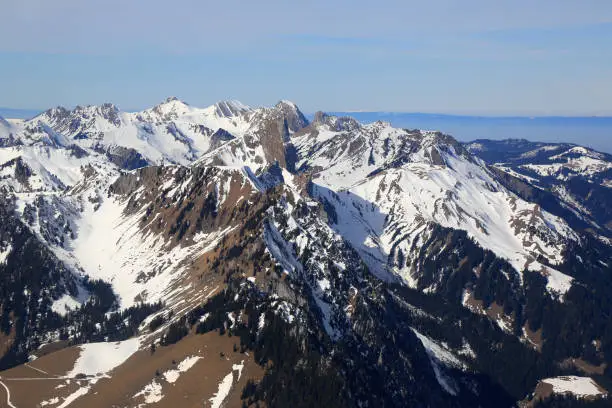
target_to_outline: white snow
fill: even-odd
[[[538,185],[538,180],[534,178],[528,176],[517,172],[515,170],[500,163],[496,163],[494,166],[499,169],[519,179],[525,180],[536,185]]]
[[[81,351],[72,370],[66,376],[73,377],[78,374],[93,375],[104,375],[122,364],[132,355],[138,351],[140,342],[138,338],[133,338],[125,341],[113,343],[105,342],[84,344],[79,347]]]
[[[463,344],[461,349],[457,350],[457,354],[473,359],[476,359],[476,354],[469,343],[464,339],[463,340]]]
[[[54,405],[59,403],[59,397],[54,397],[47,400],[43,400],[40,404],[41,408],[42,407],[49,405]]]
[[[76,269],[83,269],[88,276],[111,283],[120,300],[120,308],[126,308],[136,304],[138,295],[150,302],[161,300],[167,301],[173,294],[173,282],[180,278],[182,273],[188,266],[186,260],[194,258],[212,248],[231,228],[207,234],[200,234],[194,245],[169,247],[165,239],[159,235],[151,233],[145,234],[139,222],[146,209],[130,216],[124,216],[123,210],[126,203],[112,197],[105,200],[97,211],[86,207],[81,219],[77,220],[79,238],[75,241],[72,251],[64,252],[57,250],[68,263],[74,265]],[[144,271],[147,275],[147,279],[138,279]]]
[[[261,331],[265,326],[266,319],[265,318],[265,313],[261,313],[259,317],[258,326],[258,331]]]
[[[413,328],[411,328],[422,343],[428,355],[437,380],[441,387],[448,393],[452,395],[457,395],[458,391],[457,386],[452,378],[445,374],[444,370],[444,366],[453,367],[466,370],[467,366],[453,354],[428,337],[422,334]]]
[[[560,172],[565,169],[577,174],[588,176],[603,172],[612,168],[612,163],[603,160],[596,155],[588,154],[587,156],[584,151],[577,152],[584,155],[574,158],[566,158],[565,155],[572,153],[577,153],[576,151],[572,152],[575,148],[567,152],[550,158],[552,160],[557,160],[566,159],[566,161],[561,163],[541,164],[528,164],[522,165],[519,167],[533,171],[539,175],[544,176],[555,176],[562,180],[567,177]]]
[[[51,307],[52,311],[56,312],[62,316],[64,316],[70,311],[74,310],[79,307],[80,307],[81,303],[77,299],[65,293],[62,297],[55,301],[53,303]]]
[[[240,381],[241,376],[243,368],[244,368],[244,360],[242,360],[240,364],[233,364],[232,366],[232,370],[234,371],[238,371],[238,377],[236,381]]]
[[[358,250],[372,271],[383,279],[389,279],[389,272],[402,277],[411,286],[418,284],[410,267],[387,266],[392,249],[401,251],[408,258],[419,256],[420,243],[427,238],[431,223],[464,231],[481,246],[492,251],[509,262],[518,271],[523,271],[528,264],[529,269],[540,271],[543,265],[534,260],[542,255],[554,265],[560,263],[568,240],[578,240],[577,236],[563,220],[543,211],[536,205],[522,200],[507,190],[477,161],[472,161],[456,152],[453,146],[445,145],[443,150],[438,149],[439,140],[435,134],[412,134],[380,124],[365,126],[345,141],[346,133],[340,132],[323,140],[309,134],[295,138],[294,143],[305,159],[297,164],[321,169],[313,180],[315,195],[333,205],[338,219],[333,227]],[[551,288],[562,295],[569,287],[572,279],[553,273]],[[407,152],[401,148],[408,140],[413,140],[418,150]],[[441,157],[445,165],[433,164],[431,158],[434,153]],[[403,160],[402,165],[387,165],[399,156]],[[534,226],[549,239],[543,239],[528,226]],[[351,144],[366,146],[360,151],[349,150]]]
[[[329,280],[327,279],[322,279],[318,281],[318,284],[322,291],[326,291],[330,289],[331,285]]]
[[[569,393],[579,397],[604,395],[605,394],[590,377],[567,376],[563,376],[561,377],[549,378],[541,380],[541,382],[549,384],[553,386],[553,393],[560,394]]]
[[[566,293],[572,286],[573,278],[569,276],[550,268],[546,268],[547,280],[547,284],[546,286],[551,292],[562,295]]]
[[[133,396],[133,398],[144,397],[144,404],[139,404],[139,407],[161,401],[164,396],[162,391],[162,386],[158,380],[154,379],[149,383],[140,391]],[[186,372],[194,366],[203,357],[197,356],[189,356],[184,359],[178,364],[176,369],[167,370],[161,375],[168,384],[174,384],[179,379],[181,374]]]
[[[426,350],[439,361],[446,365],[454,367],[464,369],[468,367],[463,362],[447,349],[441,346],[433,340],[417,331],[416,329],[412,328],[412,330],[422,343]]]
[[[211,408],[220,408],[227,397],[228,396],[234,382],[234,376],[233,372],[238,370],[238,376],[236,382],[240,381],[241,375],[244,365],[244,360],[242,360],[240,364],[232,364],[232,370],[229,374],[225,376],[219,384],[217,392],[214,396],[209,399],[211,403]]]
[[[224,400],[228,396],[232,386],[233,380],[233,372],[231,372],[225,376],[219,384],[218,389],[215,395],[208,400],[211,402],[211,408],[220,408]]]
[[[162,390],[162,386],[155,380],[148,384],[140,391],[133,396],[133,398],[144,397],[145,404],[150,404],[158,402],[162,400],[163,398]]]
[[[1,264],[5,263],[8,256],[11,253],[12,249],[12,245],[9,244],[5,246],[4,249],[0,249],[0,264]]]
[[[176,369],[169,370],[163,373],[165,380],[169,383],[173,383],[177,381],[180,376],[180,374],[185,372],[192,368],[202,357],[198,356],[190,356],[185,359],[179,363]]]
[[[545,151],[553,151],[558,149],[559,147],[556,145],[545,145],[524,153],[519,156],[519,158],[529,158],[537,156],[538,153]]]
[[[69,406],[77,399],[82,396],[86,395],[90,390],[94,382],[93,381],[88,384],[89,385],[79,387],[76,391],[69,395],[63,400],[62,404],[54,408],[65,408]]]

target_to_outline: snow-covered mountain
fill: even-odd
[[[595,151],[591,149],[571,144],[537,143],[524,140],[493,141],[487,140],[478,140],[467,144],[466,148],[486,161],[497,174],[502,175],[509,187],[520,195],[529,195],[531,201],[537,202],[549,211],[562,216],[576,228],[591,228],[604,237],[612,237],[612,215],[609,204],[612,197],[612,155]],[[533,187],[533,191],[522,187],[523,183]]]
[[[518,170],[524,177],[535,176],[530,179],[538,178],[543,180],[552,179],[566,182],[577,177],[581,177],[593,182],[606,186],[610,186],[612,155],[577,145],[564,143],[551,143],[531,142],[520,139],[511,139],[503,141],[479,140],[465,144],[466,148],[474,154],[479,156],[489,163],[495,164],[502,169],[507,167],[513,170]]]
[[[0,231],[0,266],[3,320],[1,327],[8,349],[0,358],[4,369],[38,356],[37,360],[2,373],[2,381],[22,405],[77,406],[139,406],[176,404],[175,380],[198,407],[205,400],[214,404],[288,406],[308,396],[320,406],[511,406],[551,378],[569,374],[608,376],[612,327],[605,318],[612,295],[612,244],[608,234],[611,157],[578,146],[480,141],[463,145],[447,134],[394,128],[385,122],[362,124],[351,118],[317,113],[310,123],[295,104],[285,100],[272,107],[252,108],[235,101],[222,101],[206,108],[193,107],[173,97],[139,113],[122,112],[114,105],[51,109],[27,121],[0,121],[0,218],[6,227]],[[43,390],[37,395],[24,394],[9,378],[30,378],[31,365],[69,383],[83,373],[77,388]],[[89,346],[64,347],[88,342],[104,358],[109,341],[120,341],[115,350],[125,357],[108,366],[89,354]],[[187,372],[215,379],[204,388],[193,385]],[[58,365],[59,353],[71,354],[70,368]],[[254,382],[241,381],[243,368]],[[222,362],[213,364],[209,346]]]
[[[128,149],[132,149],[150,163],[168,162],[186,164],[194,160],[213,146],[213,134],[222,127],[238,133],[244,124],[239,118],[240,114],[249,110],[241,105],[235,106],[228,102],[223,102],[205,109],[195,109],[174,98],[169,98],[165,102],[145,111],[137,113],[122,112],[112,104],[97,106],[77,107],[72,110],[56,108],[47,111],[25,123],[23,133],[26,144],[45,142],[65,147],[71,144],[106,152],[118,146]]]
[[[411,286],[418,287],[420,274],[416,267],[422,243],[426,241],[434,225],[466,231],[478,244],[510,262],[516,271],[529,270],[539,271],[548,277],[550,290],[562,294],[569,289],[572,279],[536,260],[544,257],[553,266],[561,262],[567,241],[579,239],[563,220],[540,209],[538,205],[523,201],[500,184],[492,173],[451,137],[438,133],[425,133],[392,128],[388,123],[378,122],[363,126],[352,120],[318,114],[310,127],[302,130],[293,140],[300,158],[298,166],[311,172],[315,186],[313,193],[333,208],[334,218],[332,225],[361,252],[371,268],[382,275],[384,271],[401,276]],[[426,290],[436,290],[434,285]]]

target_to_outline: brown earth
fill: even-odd
[[[579,370],[588,375],[592,375],[596,374],[599,375],[603,375],[605,371],[606,365],[605,363],[600,364],[602,365],[597,366],[579,358],[570,358],[563,361],[561,364],[562,367],[570,367],[572,366],[579,369]]]
[[[524,332],[527,339],[530,344],[535,347],[537,351],[541,352],[542,347],[543,343],[542,332],[542,327],[535,331],[532,331],[529,327],[528,321],[524,326]]]
[[[0,357],[4,356],[8,352],[12,346],[15,339],[16,334],[14,325],[13,325],[8,335],[3,332],[0,332]],[[11,321],[14,319],[13,312],[10,312],[9,316]]]
[[[260,380],[263,375],[263,368],[256,364],[251,353],[234,352],[234,344],[239,345],[239,339],[235,337],[220,336],[216,331],[201,335],[189,335],[176,344],[165,347],[160,347],[152,354],[147,350],[142,350],[134,354],[124,363],[109,374],[110,378],[99,379],[95,384],[91,384],[91,379],[79,379],[53,378],[56,373],[63,374],[72,368],[78,356],[78,347],[71,347],[42,357],[31,363],[32,367],[49,372],[48,374],[38,371],[25,364],[0,373],[0,379],[10,390],[12,403],[17,407],[37,407],[43,402],[58,396],[58,403],[45,405],[47,407],[54,407],[62,403],[64,399],[80,387],[90,385],[88,393],[76,399],[69,407],[107,408],[112,407],[134,407],[144,403],[144,397],[133,397],[154,380],[161,385],[163,398],[159,402],[143,405],[147,407],[210,407],[210,400],[215,394],[222,379],[232,372],[234,381],[230,392],[224,402],[224,407],[240,407],[242,403],[240,397],[242,390],[248,379]],[[170,383],[165,380],[163,373],[175,367],[188,356],[200,356],[201,358],[190,370],[181,373],[176,383]],[[238,381],[238,371],[232,370],[232,366],[243,362],[244,366]],[[6,405],[6,393],[1,386],[0,406]]]

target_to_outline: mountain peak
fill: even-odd
[[[287,100],[281,100],[275,105],[274,110],[278,111],[283,116],[287,123],[287,127],[290,132],[295,132],[303,128],[309,124],[308,120],[306,118],[295,103]]]
[[[111,103],[104,103],[100,105],[78,105],[71,111],[67,110],[64,108],[57,108],[61,111],[70,112],[68,113],[77,114],[88,113],[93,114],[98,113],[103,114],[107,112],[120,112],[117,106]]]
[[[182,101],[176,97],[172,96],[173,97],[167,97],[165,101],[155,106],[151,109],[144,112],[145,113],[152,113],[158,116],[163,120],[169,120],[178,118],[178,117],[188,113],[191,111],[191,107],[186,103]]]
[[[45,116],[50,118],[58,116],[65,116],[69,114],[70,112],[68,109],[62,106],[55,106],[57,107],[50,108],[36,116],[37,117]]]
[[[215,114],[220,117],[231,117],[238,116],[245,112],[252,110],[250,107],[237,100],[226,100],[215,103],[214,108]]]
[[[281,99],[283,100],[278,101],[275,107],[279,108],[284,106],[289,107],[294,109],[298,109],[297,105],[293,102],[289,100]]]
[[[175,102],[176,101],[181,101],[175,96],[171,96],[166,98],[165,103]]]
[[[163,102],[157,105],[156,106],[156,107],[165,106],[189,106],[187,103],[174,96],[169,96],[171,97],[166,98]]]
[[[321,111],[316,112],[313,120],[313,124],[322,125],[326,125],[331,129],[335,131],[349,131],[357,129],[361,126],[359,122],[355,119],[347,116],[341,117],[334,116]]]

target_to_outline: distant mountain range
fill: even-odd
[[[519,138],[542,142],[565,142],[582,144],[603,152],[612,153],[612,117],[594,116],[494,116],[456,115],[425,113],[381,112],[329,112],[336,116],[350,116],[362,123],[369,123],[381,120],[390,123],[393,127],[435,130],[450,134],[462,141],[486,138],[500,140],[510,138]],[[0,116],[13,119],[30,119],[42,112],[37,110],[0,108]],[[312,119],[315,114],[304,114],[308,119]]]
[[[531,407],[540,404],[607,404],[612,375],[612,156],[576,144],[484,139],[463,143],[444,133],[395,127],[391,123],[316,112],[309,119],[292,101],[281,101],[273,107],[252,108],[237,101],[223,101],[201,109],[171,97],[152,108],[125,113],[112,104],[50,109],[28,120],[0,120],[0,344],[0,399],[10,406],[107,406],[348,407]]]
[[[11,119],[28,119],[32,118],[41,113],[41,110],[20,109],[16,109],[3,107],[0,107],[0,116]]]
[[[598,116],[497,116],[454,115],[421,113],[375,112],[335,112],[331,114],[342,116],[351,116],[363,123],[368,123],[380,120],[391,123],[395,127],[424,129],[441,131],[452,135],[459,140],[466,141],[477,139],[494,139],[499,140],[511,138],[526,139],[541,142],[565,142],[586,145],[597,150],[612,153],[612,117]]]

